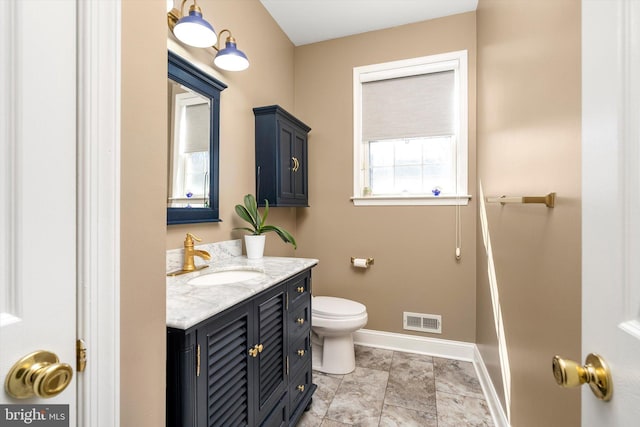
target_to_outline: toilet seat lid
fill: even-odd
[[[335,297],[320,296],[312,298],[312,313],[324,316],[355,316],[360,315],[366,312],[366,307],[362,304],[351,300]]]

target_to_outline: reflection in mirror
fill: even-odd
[[[167,202],[167,224],[175,224],[219,221],[218,189],[220,93],[226,86],[179,56],[169,51],[168,56],[168,132],[167,145],[168,149]]]
[[[168,193],[168,207],[209,207],[209,169],[210,103],[209,99],[169,79],[169,114],[171,131],[169,133],[169,172]]]

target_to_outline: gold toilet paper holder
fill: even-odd
[[[362,258],[365,260],[366,266],[367,267],[368,267],[374,263],[374,258],[370,257],[368,258]],[[355,259],[356,261],[357,257],[351,257],[350,260],[351,264],[355,264]]]

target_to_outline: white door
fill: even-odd
[[[591,427],[612,426],[640,426],[640,62],[640,3],[636,0],[582,0],[582,66],[583,191],[583,284],[582,341],[583,357],[592,352],[600,354],[609,364],[613,381],[613,395],[609,402],[598,401],[586,385],[582,391],[582,425]]]
[[[38,410],[39,416],[65,417],[71,427],[76,425],[76,365],[75,361],[76,323],[76,44],[76,2],[65,0],[1,0],[0,5],[0,101],[1,108],[0,173],[0,381],[3,388],[0,392],[0,425],[8,417],[20,417],[19,413],[11,410],[16,405],[69,405],[67,410]],[[71,383],[56,396],[45,399],[38,397],[16,399],[6,392],[5,379],[13,364],[26,355],[37,350],[45,350],[56,354],[62,363],[68,363],[74,371]],[[48,375],[41,383],[41,393],[56,390],[66,375]]]

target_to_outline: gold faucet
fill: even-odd
[[[211,257],[207,251],[194,249],[194,240],[201,243],[201,239],[191,233],[187,233],[184,243],[184,261],[182,269],[167,274],[167,276],[174,276],[187,273],[206,268],[209,266],[207,265],[196,266],[194,262],[194,257],[197,256],[209,261]]]

